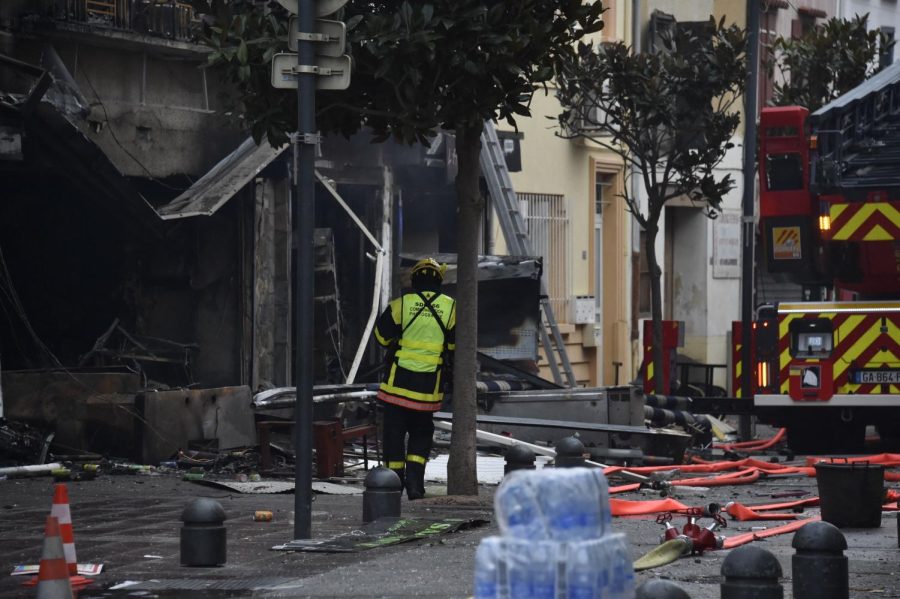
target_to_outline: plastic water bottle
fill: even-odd
[[[536,599],[557,599],[557,579],[560,543],[552,541],[544,541],[531,544],[529,554],[531,574],[531,598]]]
[[[633,599],[635,595],[635,577],[628,547],[623,534],[619,533],[605,537],[610,576],[610,599]]]
[[[561,541],[573,541],[581,539],[580,528],[582,506],[582,502],[577,490],[573,488],[573,478],[569,469],[546,470],[546,475],[539,479],[537,493],[541,508],[548,525],[550,538]]]
[[[509,539],[507,543],[506,566],[509,597],[519,599],[532,599],[531,563],[530,550],[532,542],[519,539]]]
[[[501,533],[506,536],[534,541],[547,539],[549,535],[532,483],[533,476],[537,471],[518,470],[509,474],[499,488],[495,496],[495,508]]]
[[[591,546],[596,541],[586,541],[569,544],[566,566],[566,599],[594,599],[600,596],[597,591],[597,578],[596,574],[597,568]]]
[[[605,478],[600,470],[593,468],[579,468],[575,474],[578,482],[577,487],[583,495],[584,501],[582,520],[583,539],[596,539],[602,537],[609,527],[603,522],[604,512],[609,512],[608,488],[604,486]]]
[[[501,595],[500,575],[501,565],[505,558],[504,553],[504,540],[498,536],[484,538],[480,543],[476,551],[475,560],[474,595],[476,599],[500,599]]]
[[[518,539],[508,539],[507,543],[506,562],[506,570],[510,599],[557,599],[559,555],[561,544],[554,541],[529,541]]]
[[[595,566],[595,578],[598,598],[607,599],[611,598],[610,591],[610,564],[607,537],[596,541],[592,546],[593,558]]]
[[[612,519],[609,496],[609,489],[608,480],[600,468],[590,470],[593,480],[597,487],[598,524],[599,534],[601,537],[612,531]]]
[[[601,532],[600,525],[600,509],[597,483],[589,469],[582,468],[546,470],[548,475],[540,478],[537,493],[541,508],[548,525],[550,538],[561,541],[577,541],[598,538]]]

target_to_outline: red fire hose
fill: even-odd
[[[819,515],[808,519],[793,522],[777,527],[772,528],[761,531],[755,531],[726,538],[723,547],[725,549],[731,549],[759,539],[780,535],[796,531],[811,522],[820,520]]]
[[[610,502],[611,515],[616,516],[626,516],[645,515],[669,512],[681,512],[689,509],[689,506],[670,498],[658,500],[636,500],[636,501],[616,499],[612,498]]]
[[[768,439],[752,440],[727,444],[716,445],[717,448],[723,449],[729,451],[733,451],[737,450],[744,451],[761,451],[772,447],[782,441],[786,433],[786,429],[781,427],[774,436]]]
[[[729,473],[714,477],[704,478],[689,478],[670,481],[671,485],[708,487],[750,484],[757,481],[760,477],[760,471],[756,468],[749,468],[740,471]]]

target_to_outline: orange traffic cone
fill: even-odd
[[[60,536],[70,581],[71,587],[78,587],[90,584],[93,580],[80,576],[77,571],[77,561],[72,523],[68,497],[67,486],[63,483],[56,483],[54,490],[54,496],[50,515],[57,519]],[[38,578],[33,578],[23,585],[32,586],[38,583]]]
[[[71,586],[69,582],[68,568],[65,559],[61,540],[58,519],[52,516],[48,516],[46,522],[45,535],[40,563],[37,587],[37,599],[72,599],[73,595]]]
[[[57,483],[55,487],[51,515],[57,518],[59,522],[59,528],[65,557],[70,578],[70,584],[74,587],[89,584],[94,581],[77,574],[77,560],[75,548],[74,535],[66,483]]]

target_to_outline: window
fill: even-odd
[[[815,29],[817,24],[817,19],[823,19],[827,18],[827,13],[821,9],[804,6],[800,6],[797,10],[798,14],[798,18],[791,21],[791,37],[795,39],[799,39],[804,37]]]
[[[551,306],[558,322],[566,322],[568,318],[570,254],[569,225],[566,202],[564,195],[520,193],[518,195],[520,210],[525,219],[528,235],[532,245],[533,254],[543,258],[543,279]]]
[[[794,190],[803,189],[803,170],[800,160],[800,155],[796,153],[788,154],[772,154],[766,156],[766,184],[767,190],[771,191]]]
[[[816,19],[813,15],[805,13],[801,13],[799,16],[801,32],[801,36],[804,37],[814,31],[816,24]]]
[[[893,63],[894,44],[895,34],[895,28],[884,26],[879,29],[885,37],[885,43],[883,47],[879,49],[879,64],[880,68],[885,68]]]
[[[693,21],[677,22],[674,16],[655,9],[651,16],[649,28],[649,50],[654,53],[665,51],[674,51],[675,34],[688,35],[688,44],[682,44],[678,49],[681,54],[690,55],[694,50],[694,46],[711,36],[714,31],[714,27],[708,20],[702,21]]]
[[[668,47],[675,25],[675,16],[662,12],[658,10],[654,10],[650,18],[648,41],[649,52],[656,53],[662,51]]]

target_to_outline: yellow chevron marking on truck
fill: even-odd
[[[778,324],[778,336],[779,344],[786,339],[790,340],[791,328],[791,321],[796,318],[800,318],[801,315],[795,313],[786,315]],[[791,346],[789,341],[788,344],[781,353],[778,358],[778,369],[783,370],[791,361]]]
[[[849,240],[865,223],[871,216],[878,214],[900,229],[900,210],[888,203],[870,203],[855,207],[856,212],[832,234],[832,240]],[[896,238],[896,234],[885,229],[880,225],[876,225],[862,238],[867,241],[873,241],[892,240]],[[850,204],[832,204],[830,208],[830,214],[833,224],[839,216],[848,208]]]
[[[889,241],[893,239],[892,236],[879,225],[876,225],[872,230],[863,237],[863,240],[868,241]]]
[[[865,318],[865,315],[856,314],[848,316],[844,323],[838,328],[836,336],[834,340],[834,347],[836,351],[840,349],[840,344],[859,326]],[[837,379],[849,365],[849,359],[850,347],[840,356],[844,359],[834,361],[833,378]],[[865,335],[856,342],[858,343],[864,339]]]
[[[873,204],[865,204],[859,208],[841,228],[833,234],[832,239],[837,240],[846,240],[874,213],[876,206]]]
[[[840,359],[834,361],[833,379],[837,380],[850,365],[852,361],[856,360],[862,353],[870,347],[881,334],[879,322],[875,322],[851,347],[840,353]],[[840,388],[855,391],[859,389],[860,385],[848,383]]]
[[[841,343],[843,339],[847,338],[850,334],[864,319],[865,315],[857,314],[848,316],[844,323],[838,328],[834,341],[835,348]]]
[[[887,218],[890,222],[899,227],[900,227],[900,210],[895,206],[891,204],[877,204],[879,209]]]
[[[785,339],[789,339],[789,330],[791,321],[802,316],[798,313],[788,313],[779,323],[779,343]],[[788,366],[791,360],[790,349],[789,342],[786,348],[779,354],[779,372],[775,376],[779,376],[781,371]],[[781,393],[787,393],[789,388],[789,382],[785,379],[781,385]]]
[[[829,211],[829,215],[833,223],[850,205],[845,203],[842,204],[834,203],[830,205]]]

